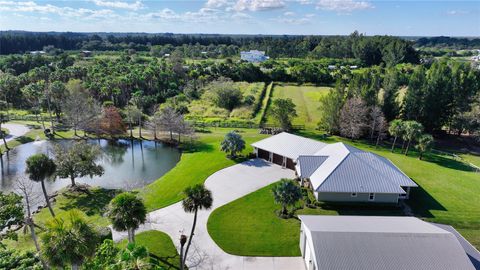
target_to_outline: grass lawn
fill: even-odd
[[[154,263],[157,264],[165,269],[179,269],[179,255],[171,238],[166,234],[162,232],[153,230],[151,231],[147,231],[136,234],[135,237],[136,244],[144,246],[147,248]],[[118,247],[123,248],[127,245],[127,239],[120,241],[117,245]]]
[[[452,225],[468,240],[479,249],[480,245],[480,183],[480,174],[475,172],[468,166],[447,156],[428,154],[424,160],[419,160],[416,153],[412,151],[410,155],[406,156],[397,152],[391,153],[388,148],[376,148],[365,143],[346,141],[361,149],[373,152],[388,158],[417,183],[420,187],[412,190],[411,198],[408,202],[416,215],[428,221]],[[298,221],[292,220],[287,221],[276,217],[273,210],[280,208],[274,204],[269,188],[265,188],[224,206],[214,211],[208,222],[208,228],[209,232],[216,242],[227,252],[240,255],[287,256],[298,254]],[[303,209],[296,213],[353,215],[364,214],[373,215],[401,214],[397,208],[360,208],[352,206],[324,205],[318,209]],[[301,135],[320,138],[317,132],[305,132]],[[336,137],[327,138],[328,143],[344,140]]]
[[[109,225],[109,220],[105,217],[103,217],[106,207],[110,201],[118,192],[118,191],[99,188],[92,188],[89,194],[77,192],[73,193],[64,190],[56,197],[56,201],[52,204],[54,212],[58,218],[67,218],[67,211],[69,210],[76,209],[82,211],[85,215],[86,220],[97,227],[105,227]],[[24,234],[20,232],[18,241],[6,241],[7,245],[12,248],[20,250],[34,250],[34,244],[30,237],[30,233]],[[47,208],[43,208],[40,212],[34,215],[34,219],[35,223],[42,227],[43,227],[46,222],[52,219],[51,215]],[[41,230],[37,229],[37,235],[41,236]],[[38,198],[43,201],[43,197]]]
[[[294,118],[292,124],[297,125],[304,125],[308,129],[315,129],[319,121],[319,99],[329,91],[330,87],[321,87],[301,85],[301,86],[282,84],[280,83],[275,85],[272,96],[272,101],[278,98],[290,98],[295,103],[298,116]],[[267,116],[267,123],[274,124],[275,122],[271,116]]]
[[[236,255],[253,256],[300,256],[299,244],[300,222],[297,218],[283,219],[278,217],[276,211],[280,210],[280,205],[275,204],[271,190],[274,184],[272,184],[215,210],[211,215],[208,221],[207,227],[209,233],[214,240],[222,249],[228,253]],[[358,205],[353,207],[349,205],[340,205],[323,205],[322,208],[304,208],[296,211],[296,214],[329,215],[335,215],[339,214],[350,215],[401,215],[401,211],[397,207],[387,206],[378,206],[374,207]]]
[[[237,162],[226,157],[225,153],[220,151],[220,143],[227,132],[232,131],[232,128],[217,128],[215,129],[209,129],[208,133],[198,133],[198,140],[193,146],[189,146],[182,154],[181,159],[175,167],[156,181],[146,186],[139,193],[144,199],[147,207],[149,211],[161,208],[177,202],[183,199],[183,190],[187,187],[195,184],[202,183],[206,180],[208,176],[219,170],[232,165]],[[247,154],[252,152],[251,143],[266,137],[266,135],[258,134],[258,129],[238,129],[246,142],[246,148],[242,154]]]

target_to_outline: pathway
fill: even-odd
[[[12,140],[16,138],[24,135],[30,130],[27,126],[20,124],[19,124],[6,123],[2,125],[2,128],[5,128],[9,130],[8,134],[6,137],[6,139],[7,143]],[[3,140],[0,140],[0,145],[4,144],[3,143]]]
[[[210,269],[271,270],[304,269],[304,263],[301,257],[248,257],[231,255],[223,251],[211,238],[207,230],[207,220],[212,211],[219,207],[277,181],[282,178],[294,178],[294,172],[288,169],[284,169],[279,166],[260,159],[254,159],[221,170],[211,175],[205,182],[206,187],[212,191],[213,197],[213,205],[211,209],[199,211],[198,216],[198,221],[189,257],[191,260],[187,263],[190,269]],[[193,220],[193,214],[184,212],[180,202],[152,212],[148,214],[147,223],[137,231],[158,230],[167,233],[178,247],[179,238],[180,234],[188,234]],[[113,231],[113,240],[118,241],[127,237],[126,232],[119,232]]]

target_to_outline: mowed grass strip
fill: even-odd
[[[153,231],[147,231],[136,234],[135,239],[135,243],[142,246],[146,247],[150,253],[150,257],[154,264],[158,265],[162,267],[162,269],[179,269],[179,255],[172,240],[166,233],[159,231],[151,230]],[[125,248],[128,242],[126,238],[116,245],[120,248]]]
[[[184,198],[183,192],[185,188],[197,184],[202,183],[213,173],[226,167],[233,165],[237,162],[244,161],[240,159],[236,161],[227,158],[225,153],[220,150],[220,143],[223,139],[226,133],[232,131],[234,128],[217,128],[208,130],[209,133],[199,133],[197,142],[193,146],[189,146],[182,154],[181,160],[174,168],[159,179],[152,183],[146,186],[140,191],[140,195],[144,200],[148,210],[150,211],[170,205],[179,201]],[[246,142],[246,148],[242,154],[247,155],[253,151],[250,144],[266,137],[266,135],[258,134],[258,129],[235,129],[238,130]]]
[[[283,98],[281,99],[290,98],[296,106],[297,117],[293,118],[293,125],[305,125],[305,128],[314,129],[318,126],[320,112],[319,109],[320,103],[319,101],[322,96],[327,94],[331,87],[323,87],[302,85],[300,86],[284,84],[276,84],[273,90],[272,97],[272,102],[276,99]],[[270,124],[275,124],[275,122],[271,115],[268,115],[267,122]]]

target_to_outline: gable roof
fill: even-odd
[[[416,183],[414,182],[394,165],[389,160],[372,153],[363,151],[352,146],[341,143],[335,143],[327,146],[318,151],[315,155],[324,156],[328,156],[328,159],[320,165],[310,178],[314,190],[321,192],[344,192],[383,193],[392,193],[405,194],[405,191],[401,188],[402,186],[417,187]]]
[[[310,231],[316,261],[319,269],[342,269],[371,270],[389,269],[434,270],[473,270],[474,268],[456,237],[451,233],[414,217],[378,217],[356,216],[299,216],[302,222]]]
[[[284,132],[278,134],[259,141],[252,144],[252,146],[266,151],[270,152],[296,160],[301,155],[312,155],[327,145],[327,144],[314,140],[299,136]]]
[[[305,155],[301,155],[297,160],[297,170],[300,178],[310,178],[313,173],[319,168],[328,157],[326,156],[319,156],[311,155],[307,156]]]

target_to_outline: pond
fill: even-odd
[[[85,177],[76,179],[76,183],[84,183],[93,186],[98,186],[110,189],[121,189],[130,190],[134,188],[142,187],[154,181],[163,175],[175,166],[180,159],[181,154],[179,150],[161,143],[151,141],[127,140],[119,140],[115,141],[103,140],[88,140],[88,143],[99,145],[101,147],[103,154],[99,159],[97,163],[103,166],[105,171],[103,176]],[[3,191],[10,191],[14,190],[16,181],[21,177],[28,177],[25,173],[25,162],[28,157],[37,153],[45,153],[51,156],[54,143],[67,144],[72,144],[73,140],[56,140],[54,141],[38,141],[25,144],[16,147],[7,154],[2,157],[1,168],[0,189]],[[70,184],[70,180],[57,178],[53,181],[46,181],[46,186],[47,190],[50,194]]]

